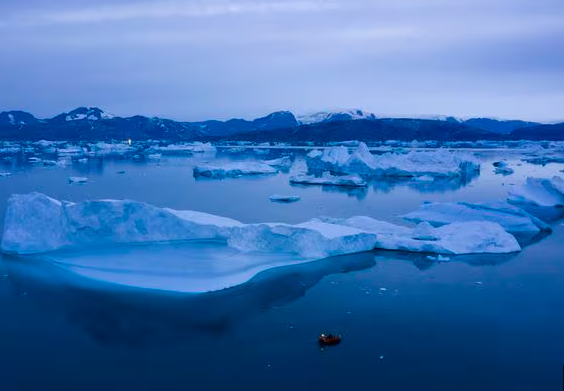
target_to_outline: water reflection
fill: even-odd
[[[395,261],[398,260],[412,263],[418,270],[427,270],[441,263],[427,259],[427,253],[408,253],[399,251],[381,250],[376,250],[374,253],[374,258],[375,262]],[[479,254],[457,255],[448,255],[450,262],[462,262],[472,266],[493,266],[500,265],[509,261],[516,257],[520,253],[512,253],[508,254]]]
[[[12,294],[20,298],[25,292],[25,300],[50,317],[57,317],[82,330],[98,343],[106,345],[123,345],[133,347],[156,343],[176,343],[225,334],[246,319],[274,307],[283,306],[301,297],[324,277],[331,274],[351,272],[372,267],[375,263],[373,253],[369,252],[330,258],[305,264],[271,269],[256,276],[248,283],[220,291],[196,295],[156,292],[102,284],[75,276],[64,270],[49,264],[28,259],[5,257],[0,263],[0,267]]]

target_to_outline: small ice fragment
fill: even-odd
[[[380,288],[379,290],[382,292],[387,291],[387,288]]]
[[[383,360],[385,356],[383,355],[381,355],[380,358],[380,360]]]
[[[270,201],[274,202],[285,203],[291,203],[299,201],[301,199],[299,196],[281,195],[276,194],[269,196]]]
[[[84,177],[69,177],[69,183],[86,183],[88,180],[88,178]]]
[[[478,280],[475,284],[480,286],[483,285],[483,282],[479,281]]]

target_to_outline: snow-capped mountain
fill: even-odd
[[[306,114],[297,116],[298,124],[305,125],[340,121],[361,120],[374,120],[377,118],[374,114],[365,112],[359,109],[350,109],[352,110],[338,111],[330,111],[318,112],[310,114]]]
[[[116,117],[96,107],[80,107],[67,113],[63,113],[53,118],[53,120],[58,121],[79,121],[84,120],[91,121],[95,121],[103,119],[111,119]]]
[[[9,111],[5,112],[0,112],[0,126],[20,126],[31,125],[35,124],[39,122],[39,120],[29,113],[22,111]]]

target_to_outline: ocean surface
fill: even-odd
[[[131,287],[97,279],[40,259],[4,257],[0,260],[0,390],[228,390],[496,390],[527,391],[562,390],[564,355],[564,229],[561,211],[556,209],[545,215],[555,232],[514,255],[453,257],[449,263],[432,263],[419,254],[379,251],[336,257],[308,263],[272,268],[243,284],[227,289],[197,295]],[[509,187],[522,184],[527,176],[550,177],[560,174],[564,164],[534,165],[522,162],[520,153],[508,151],[474,151],[482,161],[482,171],[478,177],[437,183],[389,181],[374,182],[364,191],[288,184],[291,172],[270,176],[216,180],[192,178],[192,167],[199,162],[273,158],[289,153],[296,158],[294,167],[301,165],[301,151],[275,150],[270,155],[165,157],[157,161],[94,157],[85,163],[75,161],[67,167],[47,167],[22,159],[0,165],[0,170],[13,172],[10,177],[0,177],[0,225],[10,194],[38,191],[58,199],[77,201],[88,199],[133,199],[164,207],[195,210],[233,218],[247,223],[264,222],[298,223],[317,216],[346,217],[363,215],[402,224],[401,215],[415,210],[424,201],[490,201],[505,198]],[[154,256],[165,263],[183,254],[197,264],[214,257],[244,264],[225,247],[210,242],[161,248],[157,245],[115,250],[112,256],[131,261]],[[340,346],[320,349],[316,339],[321,332],[343,334]],[[516,173],[506,176],[494,174],[492,162],[504,158]],[[288,205],[269,201],[270,194],[299,195],[300,201]],[[87,184],[68,184],[68,176],[87,176]],[[103,250],[93,250],[85,259],[107,257]]]

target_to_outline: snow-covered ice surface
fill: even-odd
[[[342,220],[334,219],[327,220],[335,223],[357,228],[377,234],[376,248],[392,250],[399,250],[413,252],[429,252],[441,254],[509,253],[520,251],[521,248],[514,236],[510,234],[499,224],[485,221],[473,221],[452,223],[436,228],[425,222],[420,223],[417,227],[413,229],[380,221],[365,216]]]
[[[513,188],[509,190],[508,199],[510,202],[518,204],[528,204],[545,207],[553,207],[564,206],[564,180],[560,177],[556,176],[551,179],[537,178],[527,178],[525,184],[521,186]]]
[[[457,222],[485,221],[499,224],[508,232],[513,234],[526,233],[538,233],[551,230],[550,226],[532,215],[517,207],[501,201],[474,204],[462,202],[452,203],[425,203],[420,206],[419,210],[405,215],[406,220],[418,223],[425,221],[435,226],[441,226]]]
[[[193,172],[194,177],[220,178],[231,177],[237,177],[255,175],[264,175],[275,174],[279,171],[270,165],[264,163],[254,162],[232,162],[219,165],[220,164],[199,164],[194,167]]]
[[[320,177],[311,176],[303,174],[292,176],[290,179],[290,183],[296,184],[315,185],[328,185],[332,186],[355,187],[364,187],[368,184],[360,177],[356,175],[334,176],[328,172],[324,172],[322,176]]]
[[[480,165],[477,160],[471,156],[446,150],[438,150],[431,152],[412,151],[405,154],[388,153],[381,155],[373,155],[369,150],[366,144],[360,143],[358,147],[350,153],[348,147],[340,146],[326,149],[322,151],[314,150],[307,155],[307,165],[310,170],[325,171],[342,174],[355,174],[365,177],[417,177],[422,176],[433,177],[464,176],[480,170]]]

